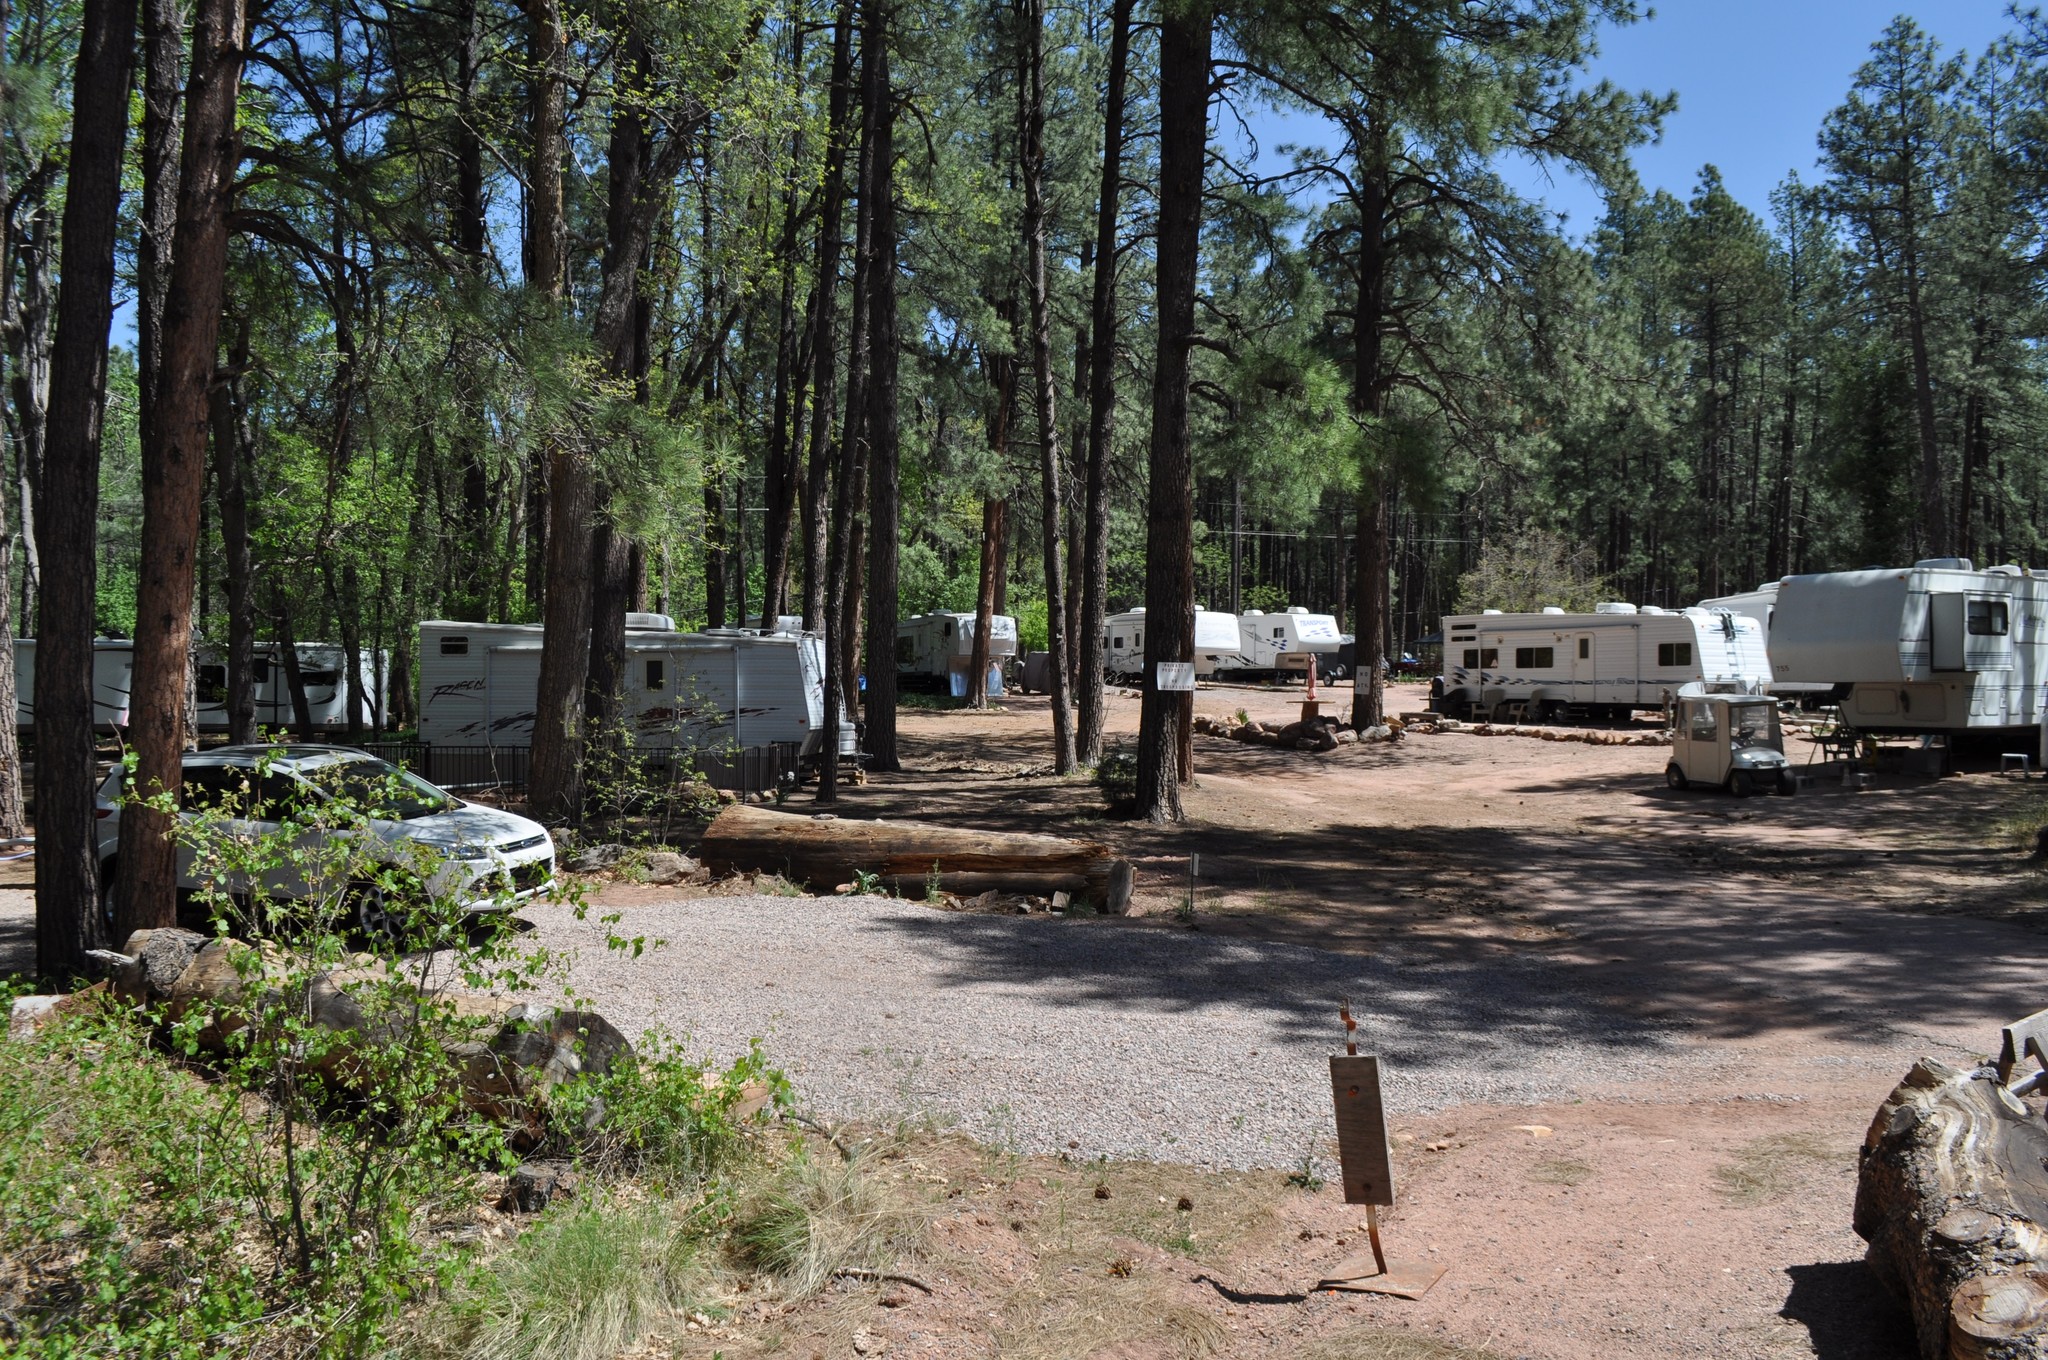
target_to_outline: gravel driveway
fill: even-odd
[[[666,942],[637,960],[605,948],[606,926],[551,906],[526,910],[542,946],[573,955],[572,986],[630,1035],[658,1026],[689,1038],[691,1049],[729,1060],[755,1035],[793,1078],[802,1106],[834,1116],[935,1121],[1022,1151],[1157,1157],[1209,1166],[1297,1167],[1305,1154],[1327,1168],[1324,1145],[1332,1134],[1326,1055],[1342,1050],[1337,998],[1348,995],[1361,1022],[1361,1050],[1382,1054],[1389,1110],[1412,1114],[1471,1100],[1531,1104],[1712,1060],[1707,1052],[1564,989],[1562,970],[1527,957],[1475,964],[1425,966],[1113,921],[952,914],[893,899],[728,897],[629,907],[617,930]]]

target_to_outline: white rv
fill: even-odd
[[[347,727],[348,714],[345,649],[336,643],[306,642],[295,645],[313,726],[327,731]],[[134,642],[125,639],[96,639],[94,643],[94,703],[96,724],[104,729],[128,726]],[[284,728],[294,721],[291,698],[276,644],[258,643],[254,654],[255,721],[261,727]],[[229,726],[226,704],[226,666],[219,647],[201,646],[196,665],[199,730],[224,732]],[[363,693],[362,726],[376,728],[384,708],[387,667],[384,652],[365,649],[361,655]],[[33,728],[36,639],[19,637],[14,643],[18,728]]]
[[[2048,573],[2007,566],[1976,570],[1968,559],[1933,559],[1902,568],[1790,576],[1781,581],[1771,646],[1772,669],[1783,679],[1829,685],[1839,694],[1842,719],[1858,729],[1930,734],[2029,726],[2040,722],[2048,659]]]
[[[1272,613],[1249,609],[1239,619],[1239,665],[1249,671],[1269,673],[1307,672],[1310,654],[1316,655],[1318,668],[1333,664],[1344,641],[1335,617],[1325,614],[1314,614],[1299,606]]]
[[[627,662],[622,711],[639,748],[713,751],[787,745],[808,761],[820,749],[824,718],[823,645],[816,636],[729,629],[695,633],[679,632],[665,615],[629,614],[626,635]],[[544,635],[542,626],[432,620],[420,623],[419,690],[419,740],[427,745],[520,748],[531,746]],[[855,721],[842,711],[839,733],[840,755],[856,751]]]
[[[968,693],[968,677],[972,659],[976,613],[936,612],[913,616],[898,623],[895,663],[899,686],[906,690],[919,690],[963,697]],[[1011,615],[992,615],[988,651],[990,672],[987,692],[992,695],[1003,693],[1002,663],[1018,653],[1017,621]]]
[[[1196,675],[1207,676],[1239,665],[1240,632],[1237,616],[1194,606],[1194,655]],[[1145,608],[1141,607],[1105,618],[1102,655],[1105,675],[1116,679],[1137,679],[1143,671]]]
[[[1767,655],[1770,651],[1770,641],[1780,586],[1778,581],[1763,583],[1753,591],[1702,600],[1699,607],[1710,610],[1725,610],[1755,619],[1761,627]],[[1772,693],[1795,698],[1809,706],[1832,692],[1830,684],[1789,680],[1774,670],[1774,677],[1769,688]]]
[[[1444,672],[1432,686],[1432,707],[1441,712],[1478,718],[1502,718],[1519,709],[1530,718],[1563,716],[1569,710],[1592,716],[1625,716],[1636,709],[1661,708],[1685,683],[1698,680],[1717,690],[1758,693],[1772,680],[1759,622],[1743,614],[1694,608],[1674,611],[1609,602],[1590,614],[1572,614],[1553,608],[1537,613],[1487,613],[1444,618]]]

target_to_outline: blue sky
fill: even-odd
[[[1872,43],[1896,14],[1910,14],[1951,53],[1961,49],[1973,57],[2010,28],[2005,0],[1943,0],[1939,3],[1874,0],[1664,0],[1646,22],[1604,30],[1589,79],[1608,79],[1628,90],[1678,93],[1678,110],[1665,122],[1662,142],[1636,151],[1635,164],[1645,185],[1689,198],[1703,164],[1716,164],[1733,195],[1767,219],[1769,191],[1792,169],[1813,180],[1817,133],[1827,113],[1842,101]],[[1602,205],[1585,182],[1517,167],[1510,176],[1524,191],[1566,215],[1566,230],[1577,236],[1595,227]],[[1261,169],[1285,168],[1273,150],[1281,140],[1315,144],[1318,127],[1313,120],[1268,112],[1251,119],[1262,146]],[[1226,113],[1226,136],[1235,131]]]

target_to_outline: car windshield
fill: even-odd
[[[382,760],[366,756],[300,771],[300,777],[331,797],[350,801],[380,820],[408,820],[447,811],[456,805],[452,797],[418,776]]]
[[[1775,707],[1770,705],[1753,704],[1731,707],[1730,713],[1732,725],[1731,740],[1734,749],[1755,748],[1781,749]]]

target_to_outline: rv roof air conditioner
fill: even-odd
[[[1639,608],[1637,612],[1643,615],[1663,615],[1670,612],[1661,607],[1652,605],[1644,605]]]
[[[1141,615],[1145,613],[1145,606],[1138,606],[1128,612]]]
[[[1289,606],[1285,612],[1291,615],[1304,615],[1309,612],[1305,607],[1295,606]]]
[[[627,630],[672,632],[677,631],[674,619],[666,614],[647,612],[630,611],[625,614],[624,626]]]
[[[1264,611],[1256,609],[1245,610],[1243,617],[1263,617]]]
[[[1990,566],[1984,569],[1987,574],[1999,575],[2009,577],[2022,577],[2025,573],[2017,565]]]
[[[1540,612],[1545,615],[1562,615],[1567,612],[1563,608],[1556,606],[1543,606]]]
[[[1972,559],[1965,557],[1945,557],[1919,560],[1913,564],[1916,569],[1947,569],[1965,571],[1971,571],[1975,569]]]
[[[1637,607],[1633,603],[1614,601],[1596,603],[1594,611],[1596,614],[1611,615],[1632,615],[1638,612]]]
[[[1494,616],[1501,615],[1503,611],[1496,609],[1486,609],[1481,611],[1483,616]]]

